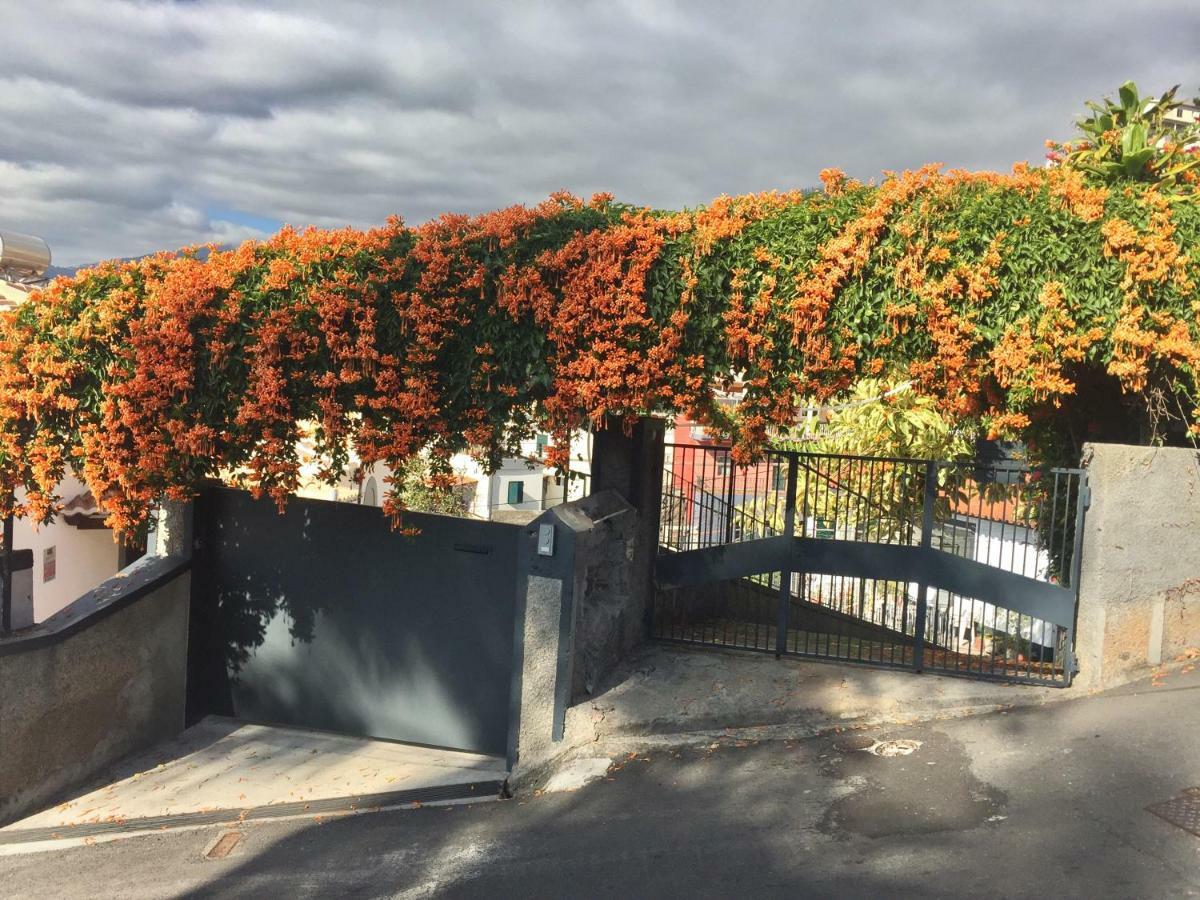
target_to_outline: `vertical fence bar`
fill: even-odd
[[[937,498],[937,487],[938,465],[936,461],[928,461],[925,465],[925,477],[921,542],[922,550],[928,552],[932,546],[932,535],[934,523],[934,509]],[[913,642],[913,665],[915,671],[922,672],[924,667],[924,656],[925,630],[928,596],[928,582],[923,578],[919,583]]]
[[[790,566],[785,566],[781,572],[776,650],[777,659],[786,652],[790,610],[792,570]],[[798,457],[793,454],[788,456],[788,468],[784,524],[784,536],[789,539],[794,539],[798,472]]]
[[[1063,574],[1060,570],[1055,573],[1055,541],[1058,534],[1058,521],[1057,502],[1060,484],[1061,472],[1055,469],[1054,473],[1054,484],[1051,502],[1050,525],[1050,533],[1047,543],[1047,575],[1055,574],[1061,584],[1063,580]]]
[[[1072,546],[1072,557],[1070,563],[1070,587],[1078,596],[1078,583],[1081,570],[1083,533],[1084,529],[1085,511],[1090,505],[1090,487],[1088,483],[1088,475],[1084,472],[1076,475],[1077,484],[1076,505]]]
[[[3,519],[3,550],[0,556],[0,608],[0,635],[7,635],[11,633],[12,627],[12,547],[14,539],[14,529],[13,516],[10,514]]]
[[[726,451],[726,480],[727,484],[726,499],[726,530],[725,543],[734,543],[734,520],[735,474],[731,451]]]
[[[1075,597],[1076,611],[1078,608],[1079,584],[1081,570],[1085,512],[1090,505],[1091,495],[1087,472],[1082,472],[1076,476],[1078,480],[1077,502],[1072,545],[1072,557],[1070,567],[1071,589]],[[1063,642],[1064,647],[1062,664],[1064,685],[1070,686],[1073,678],[1075,665],[1073,642],[1074,623],[1071,627],[1067,628]]]

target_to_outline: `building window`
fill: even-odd
[[[543,452],[549,444],[549,435],[544,433],[539,433],[536,437],[536,450],[539,455],[543,453]]]
[[[715,456],[716,475],[725,476],[729,475],[732,469],[731,456],[727,452]]]
[[[524,485],[522,481],[509,481],[507,488],[507,503],[512,505],[523,503]]]
[[[56,576],[56,546],[51,546],[44,549],[43,554],[43,583],[55,580]]]

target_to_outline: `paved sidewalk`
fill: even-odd
[[[131,832],[292,815],[313,815],[445,800],[496,799],[507,776],[504,760],[478,754],[430,748],[293,729],[246,724],[211,716],[169,742],[124,761],[106,782],[66,802],[0,829],[0,850],[28,849],[37,843],[52,846],[55,841],[116,838]]]

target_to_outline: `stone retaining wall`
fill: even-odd
[[[177,735],[184,726],[190,575],[190,516],[187,508],[170,504],[160,519],[153,551],[41,623],[0,639],[0,826],[55,802],[67,791],[91,781],[124,756]]]
[[[147,557],[37,627],[0,641],[0,826],[43,807],[65,791],[89,781],[124,756],[176,735],[183,729],[190,575],[177,561]],[[85,611],[82,607],[97,605],[95,595],[117,610],[107,613],[100,607]],[[57,618],[73,610],[82,618],[81,627],[71,629],[72,617]],[[130,602],[122,602],[131,588],[141,593]]]

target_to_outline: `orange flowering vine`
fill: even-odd
[[[86,479],[119,531],[135,530],[163,497],[188,497],[205,478],[223,477],[284,503],[298,482],[305,422],[329,479],[337,478],[351,454],[398,469],[417,453],[429,453],[436,477],[446,476],[452,454],[465,451],[494,466],[536,430],[554,434],[546,462],[564,467],[571,432],[648,414],[682,412],[733,436],[739,461],[749,459],[809,401],[827,399],[866,375],[905,372],[950,415],[1000,434],[1024,436],[1083,402],[1080,376],[1114,379],[1134,409],[1165,393],[1180,402],[1182,427],[1195,428],[1200,415],[1200,303],[1195,296],[1200,215],[1191,194],[1165,199],[1152,185],[1094,186],[1069,169],[1021,166],[1006,174],[918,169],[865,186],[832,169],[821,174],[825,190],[723,197],[697,210],[665,212],[621,205],[605,194],[587,201],[566,194],[477,216],[448,215],[412,229],[396,218],[372,230],[284,230],[268,240],[104,264],[54,282],[0,320],[0,509],[44,519],[57,511],[56,486],[69,469]],[[398,516],[400,500],[392,494],[384,505]]]

